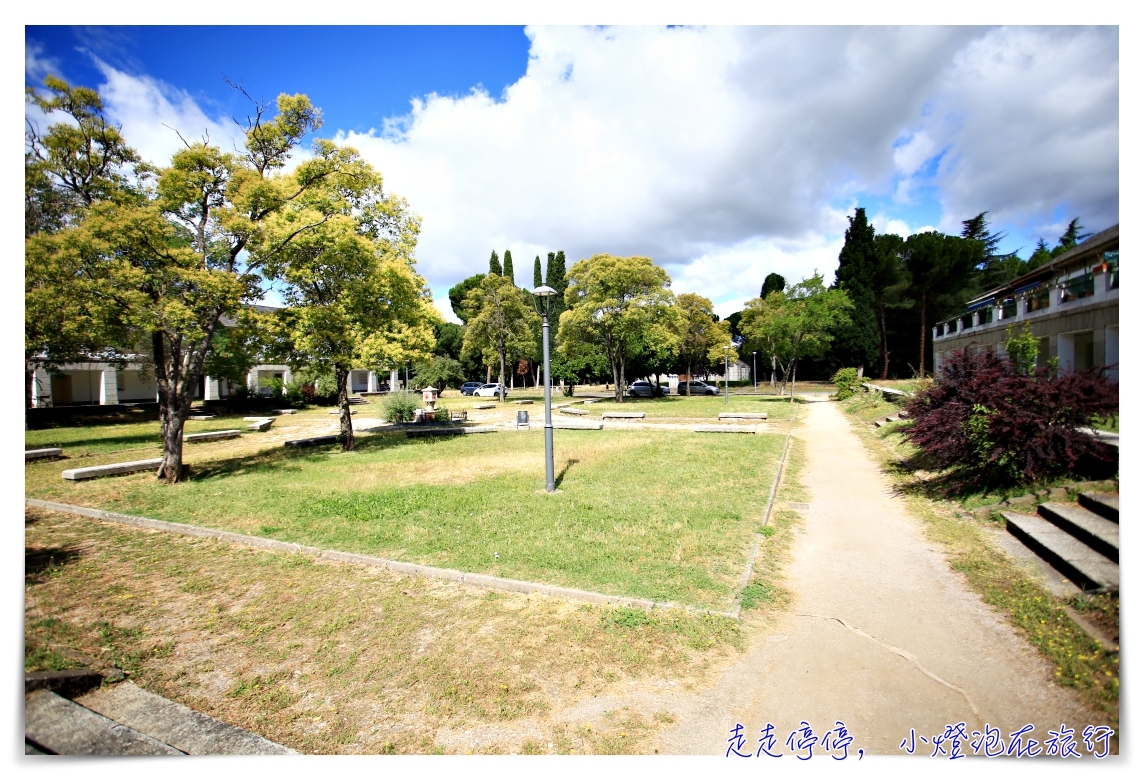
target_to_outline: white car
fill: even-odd
[[[480,397],[499,397],[501,393],[501,385],[498,383],[483,384],[479,389],[475,390],[473,394]],[[507,398],[507,390],[505,395]]]

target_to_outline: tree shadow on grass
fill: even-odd
[[[193,467],[189,478],[194,481],[236,476],[262,471],[300,471],[304,465],[324,462],[328,457],[342,452],[340,443],[301,448],[288,448],[284,446],[250,455],[233,457],[204,463]],[[376,434],[366,438],[355,439],[355,452],[362,453],[381,451],[418,443],[419,440],[409,439],[401,432]]]
[[[80,557],[82,553],[78,548],[70,545],[62,547],[26,548],[25,553],[25,584],[37,584],[49,577],[57,570]]]
[[[565,464],[563,468],[556,476],[554,480],[554,484],[558,489],[561,485],[565,476],[572,466],[581,462],[577,459],[569,459]]]

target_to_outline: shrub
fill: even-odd
[[[408,422],[412,421],[415,410],[421,408],[421,395],[409,392],[401,391],[387,393],[383,398],[381,403],[383,419],[391,423]]]
[[[1111,448],[1077,429],[1118,411],[1118,386],[1107,379],[1099,369],[1058,376],[1051,366],[1043,366],[1032,370],[1003,361],[992,353],[978,354],[960,349],[944,364],[939,379],[905,406],[912,421],[903,434],[939,468],[957,467],[969,473],[966,481],[978,487],[993,487],[1035,481],[1075,470],[1080,463],[1089,459],[1109,463],[1116,461]]]
[[[837,400],[845,400],[856,394],[861,387],[862,379],[859,375],[856,368],[842,368],[837,371],[830,380],[837,386],[836,396]]]
[[[438,405],[436,408],[434,416],[435,421],[440,422],[450,422],[450,412],[447,407]]]

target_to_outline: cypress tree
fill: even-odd
[[[503,275],[502,268],[497,254],[495,250],[493,250],[490,257],[489,264],[489,273],[495,275]]]
[[[761,289],[760,298],[766,298],[772,292],[776,291],[781,292],[785,290],[786,284],[785,278],[779,274],[772,272],[765,277],[763,285]]]
[[[543,281],[540,258],[538,254],[534,261],[533,283],[535,289],[543,285]]]
[[[850,225],[845,234],[845,242],[840,254],[834,287],[844,290],[854,305],[850,324],[839,329],[835,337],[832,358],[833,367],[875,367],[881,350],[876,317],[875,295],[873,287],[878,264],[874,227],[868,222],[864,208],[857,208],[854,216],[849,218]]]
[[[503,256],[503,276],[509,278],[515,286],[515,279],[511,251],[506,249]]]

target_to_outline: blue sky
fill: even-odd
[[[101,90],[111,117],[123,124],[128,141],[158,164],[178,147],[173,129],[228,145],[238,140],[232,116],[245,116],[246,100],[224,83],[226,76],[259,97],[304,91],[325,114],[321,135],[358,147],[423,219],[418,263],[442,309],[449,285],[485,268],[490,250],[512,249],[520,283],[530,284],[532,256],[563,248],[571,261],[599,252],[646,255],[668,268],[677,292],[695,291],[710,297],[724,316],[755,295],[768,271],[796,280],[817,270],[832,279],[848,213],[863,205],[879,229],[907,234],[925,227],[957,232],[962,220],[989,210],[993,228],[1009,234],[1001,248],[1027,256],[1039,235],[1052,243],[1074,215],[1093,231],[1119,221],[1119,69],[1117,28],[533,27],[26,27],[25,83],[36,85],[48,71]]]

